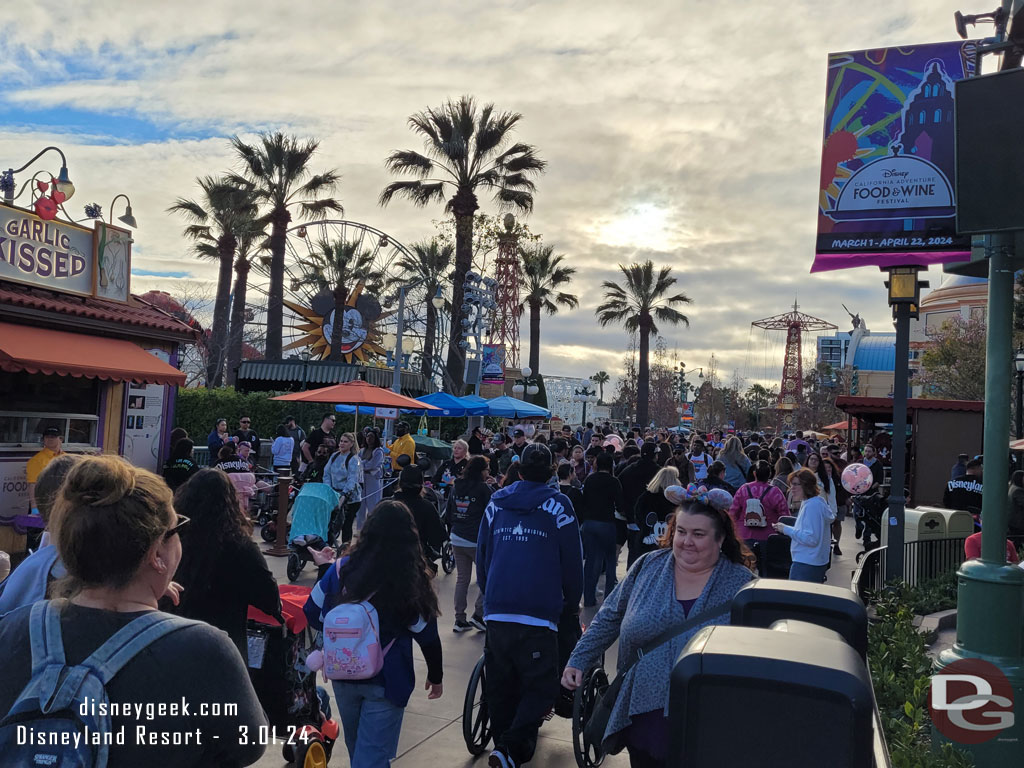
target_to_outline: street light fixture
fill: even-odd
[[[117,219],[132,228],[137,228],[138,224],[133,214],[130,200],[127,195],[122,193],[115,196],[111,203],[109,210],[111,216],[113,216],[114,204],[118,199],[123,197],[126,201],[127,206],[125,214]]]
[[[586,411],[588,403],[596,403],[598,399],[596,390],[590,389],[585,385],[574,390],[573,402],[582,403],[582,412],[581,423],[586,425]]]
[[[445,301],[442,291],[440,286],[438,286],[434,295],[431,300],[432,305],[434,309],[439,310],[443,308]]]
[[[65,202],[74,195],[75,188],[69,177],[66,158],[62,150],[55,146],[47,146],[18,169],[8,169],[2,176],[2,187],[5,202],[9,204],[21,194],[15,195],[14,191],[16,185],[14,175],[25,170],[44,154],[49,151],[55,151],[60,155],[62,164],[55,182],[57,190],[63,194]]]

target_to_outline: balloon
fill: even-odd
[[[854,495],[859,495],[864,493],[870,489],[874,482],[873,476],[870,468],[863,464],[859,463],[849,464],[843,471],[841,478],[841,482],[844,488],[850,493]]]

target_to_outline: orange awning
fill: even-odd
[[[63,375],[129,382],[184,386],[186,375],[129,341],[6,323],[0,323],[0,369],[10,372],[21,372]]]

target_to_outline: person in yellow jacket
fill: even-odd
[[[27,463],[26,470],[27,487],[31,514],[39,515],[35,497],[35,487],[37,479],[42,471],[55,457],[64,453],[62,446],[62,437],[58,428],[50,427],[44,430],[42,435],[43,449],[36,453]]]
[[[407,455],[411,462],[415,463],[415,443],[414,439],[410,433],[409,425],[403,421],[398,421],[395,425],[395,439],[391,441],[388,445],[393,470],[397,473],[401,468],[398,459],[401,455]]]

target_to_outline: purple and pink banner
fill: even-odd
[[[970,237],[955,234],[955,175],[954,82],[973,74],[974,41],[959,42],[830,54],[820,180],[816,256],[810,272],[866,266],[919,266],[969,259]]]

